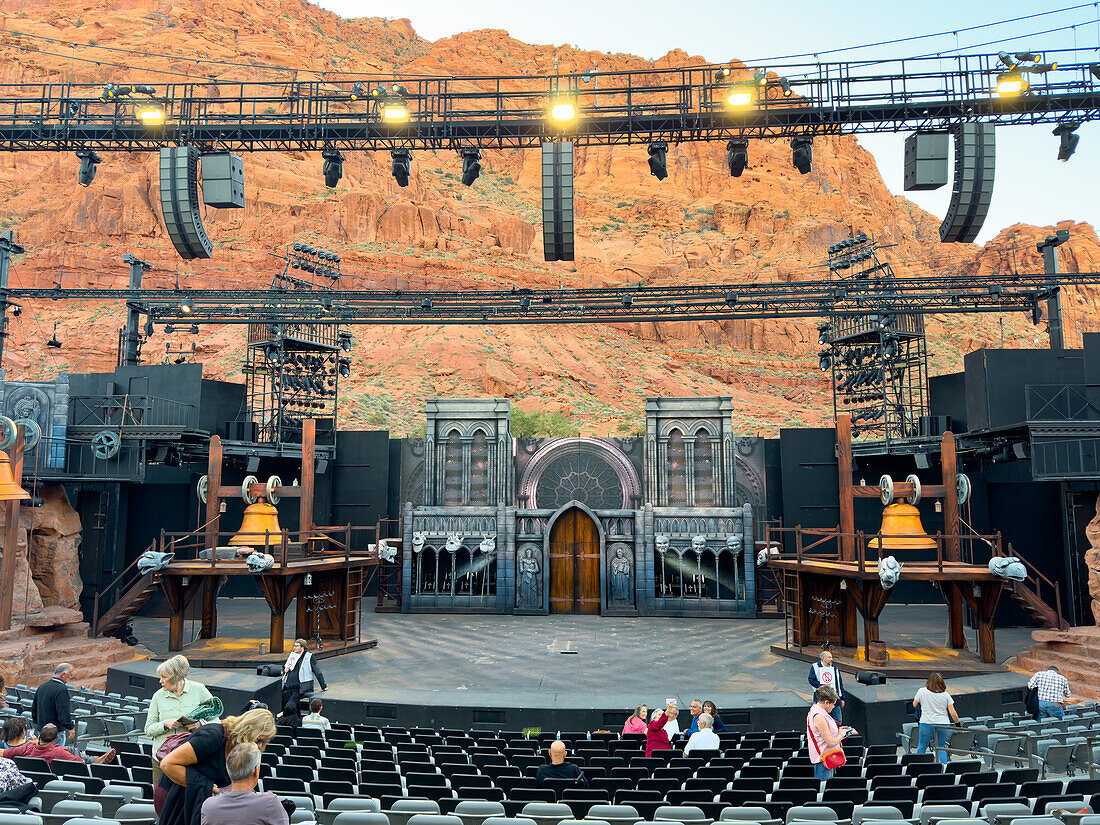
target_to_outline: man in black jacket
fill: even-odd
[[[75,728],[71,711],[68,683],[73,679],[73,666],[68,663],[60,663],[55,667],[54,676],[36,690],[32,704],[32,720],[35,728],[40,731],[47,724],[55,724],[59,731],[58,744],[63,746],[68,738],[75,738]]]
[[[563,741],[557,740],[550,745],[549,750],[550,763],[541,765],[537,772],[537,780],[541,786],[546,779],[565,779],[572,780],[579,786],[588,787],[587,779],[577,765],[566,761],[567,749]]]

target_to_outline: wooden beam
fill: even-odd
[[[12,619],[15,574],[16,568],[18,536],[21,528],[21,500],[4,501],[6,522],[5,527],[5,540],[0,571],[0,631],[10,630]],[[21,484],[24,448],[24,426],[16,425],[16,439],[9,453],[11,471],[16,484]],[[30,539],[28,535],[28,557],[30,550]]]
[[[855,561],[856,557],[855,543],[854,502],[853,498],[852,467],[853,462],[851,436],[851,416],[847,413],[842,413],[837,416],[836,434],[837,446],[839,495],[840,525],[841,537],[840,541],[841,561]]]
[[[946,561],[957,562],[961,560],[959,536],[960,517],[957,490],[957,462],[954,435],[949,431],[944,433],[941,442],[941,457],[943,485],[945,489],[944,502],[944,511],[946,539],[944,548]],[[966,645],[963,629],[964,622],[961,586],[944,593],[947,603],[949,616],[948,631],[948,645],[955,649],[964,649]]]
[[[205,544],[207,548],[215,548],[218,543],[218,536],[220,520],[220,499],[223,452],[220,437],[215,434],[210,440],[208,464],[208,488],[205,512]]]
[[[307,419],[303,421],[302,470],[299,529],[303,534],[311,533],[314,527],[313,520],[313,506],[314,490],[316,421],[312,419]]]

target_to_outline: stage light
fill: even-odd
[[[767,77],[765,72],[759,70],[754,72],[753,79],[755,84],[761,87],[767,86]]]
[[[408,187],[411,170],[411,151],[404,149],[400,149],[391,151],[392,161],[392,174],[400,187]]]
[[[631,296],[624,296],[621,300],[623,307],[628,308],[632,307],[634,298]]]
[[[350,359],[345,357],[340,357],[339,360],[338,370],[340,376],[346,378],[350,377],[351,373]]]
[[[733,139],[728,142],[727,147],[727,163],[732,177],[740,177],[747,166],[749,161],[748,154],[748,141],[744,139]]]
[[[421,309],[426,310],[431,310],[433,307],[433,301],[429,298],[424,298],[421,302]]]
[[[783,97],[790,97],[793,92],[790,81],[785,77],[779,77],[779,83],[782,91]]]
[[[831,340],[831,324],[827,322],[818,325],[819,337],[819,344],[828,344]]]
[[[738,302],[738,295],[735,293],[729,293],[725,296],[724,300],[727,306],[735,306]]]
[[[719,85],[725,82],[731,73],[731,69],[728,67],[723,67],[715,71],[712,81],[713,85]]]
[[[753,102],[754,96],[753,92],[750,87],[740,86],[735,86],[730,89],[726,99],[729,106],[736,108],[743,107],[749,105]]]
[[[529,296],[525,295],[520,298],[520,308],[525,311],[529,309],[531,301]]]
[[[897,339],[891,337],[886,339],[883,343],[882,348],[882,356],[885,360],[890,361],[897,357],[899,350],[899,343]]]
[[[1000,96],[1014,96],[1022,93],[1026,91],[1028,87],[1028,82],[1023,75],[1015,71],[999,74],[997,80],[996,93]]]
[[[339,347],[345,352],[350,352],[352,348],[352,337],[349,333],[345,332],[340,334],[339,339]]]
[[[179,307],[182,314],[189,314],[194,310],[194,305],[192,299],[188,298],[184,298],[180,303]]]
[[[1080,139],[1079,135],[1075,133],[1081,123],[1071,122],[1064,122],[1059,124],[1051,133],[1060,138],[1060,143],[1057,158],[1060,161],[1065,162],[1074,154]]]
[[[53,329],[53,332],[50,339],[46,343],[47,347],[60,349],[62,347],[62,343],[57,339],[56,332],[57,328],[57,324],[55,321]]]
[[[667,166],[667,144],[663,142],[655,142],[648,145],[649,164],[651,175],[655,177],[659,180],[663,180],[668,177]]]
[[[346,157],[338,150],[330,149],[322,151],[323,165],[323,173],[326,186],[330,188],[335,188],[342,177],[342,164]]]
[[[462,164],[462,171],[461,182],[466,186],[470,186],[479,178],[481,170],[481,150],[475,147],[466,147],[461,150]]]
[[[808,174],[812,169],[812,138],[799,136],[791,139],[792,157],[792,162],[795,168],[803,175]]]
[[[363,83],[360,81],[356,81],[353,85],[348,97],[353,101],[357,101],[363,94]]]
[[[550,116],[552,120],[559,122],[569,122],[574,120],[577,115],[577,106],[572,100],[564,99],[559,99],[552,104],[550,111]]]
[[[93,150],[83,150],[75,153],[81,162],[78,174],[78,184],[82,187],[87,187],[91,184],[95,177],[97,172],[97,167],[101,160],[100,156]]]
[[[332,298],[326,297],[322,297],[320,303],[322,312],[325,314],[331,314],[333,306]]]
[[[1025,68],[1029,73],[1042,74],[1052,71],[1056,71],[1058,67],[1058,63],[1046,63],[1044,64],[1038,64]]]
[[[143,125],[152,126],[164,125],[166,118],[166,111],[163,103],[159,101],[152,101],[137,105],[135,110],[137,118],[141,121]]]
[[[1008,53],[1001,50],[998,55],[1000,62],[1009,69],[1012,70],[1016,69],[1018,65],[1017,59]]]
[[[819,354],[819,368],[822,373],[829,371],[832,365],[832,357],[830,351],[824,351]]]
[[[111,83],[106,83],[100,96],[100,100],[105,103],[119,98],[129,96],[132,91],[132,87],[128,86]]]
[[[389,122],[403,122],[408,120],[409,115],[408,108],[404,101],[400,100],[391,100],[383,103],[382,108],[382,120]]]

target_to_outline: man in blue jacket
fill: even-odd
[[[830,715],[840,724],[842,720],[842,709],[844,705],[844,692],[841,674],[839,669],[833,665],[833,657],[831,651],[823,650],[818,661],[811,666],[808,678],[809,685],[815,689],[824,685],[833,688],[840,698],[833,708]]]

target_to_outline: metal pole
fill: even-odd
[[[10,257],[11,253],[20,254],[25,251],[23,247],[13,241],[13,230],[4,230],[0,235],[0,368],[2,368],[2,362],[5,339],[7,335],[7,321],[9,270]]]
[[[1068,240],[1069,235],[1068,230],[1060,230],[1037,244],[1037,250],[1042,252],[1044,257],[1044,272],[1051,280],[1052,291],[1047,300],[1048,328],[1051,349],[1058,350],[1064,349],[1063,326],[1060,289],[1057,278],[1059,273],[1057,248]]]
[[[137,305],[127,302],[127,321],[122,344],[123,352],[120,361],[123,366],[137,366],[140,361],[140,311]],[[151,265],[129,253],[123,256],[123,261],[130,265],[129,289],[134,290],[140,290],[143,270],[153,269]]]

